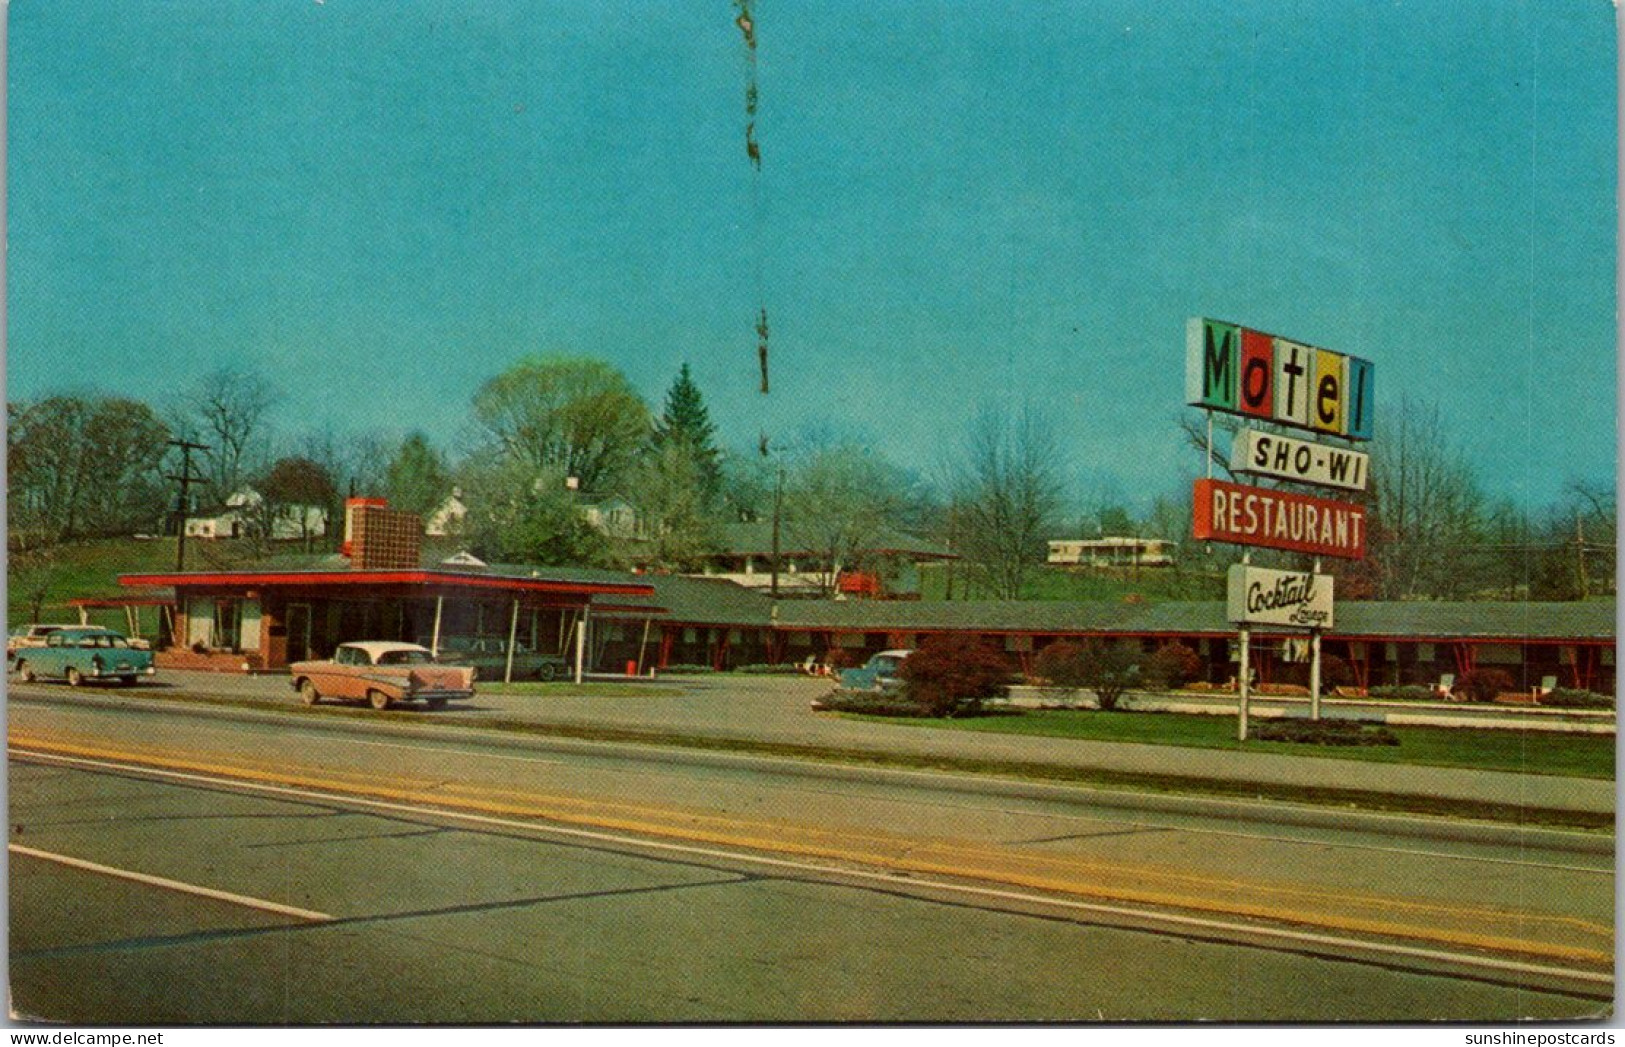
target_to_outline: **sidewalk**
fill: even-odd
[[[668,677],[648,682],[605,677],[635,690],[631,693],[519,695],[482,692],[472,701],[425,717],[472,726],[496,720],[665,735],[958,760],[970,760],[1104,771],[1131,775],[1340,790],[1599,814],[1615,810],[1615,782],[1592,779],[1244,752],[1000,734],[854,720],[811,710],[810,701],[831,690],[829,682],[796,678],[731,676],[727,677]],[[202,672],[167,671],[162,679],[178,690],[296,701],[286,677],[244,677]]]

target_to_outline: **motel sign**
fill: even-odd
[[[1370,440],[1372,435],[1374,368],[1369,361],[1216,320],[1192,317],[1187,324],[1187,400],[1191,405],[1354,440]]]

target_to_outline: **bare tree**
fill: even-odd
[[[784,529],[787,545],[804,547],[816,553],[823,569],[819,580],[826,594],[833,593],[841,571],[864,565],[860,562],[865,553],[873,549],[905,501],[905,483],[901,473],[878,455],[856,443],[844,441],[821,446],[796,456],[788,472],[784,496]]]
[[[207,456],[207,473],[215,498],[222,500],[236,491],[264,457],[268,445],[266,417],[279,398],[278,390],[258,371],[225,366],[205,374],[184,402],[183,431],[198,436],[211,447]]]
[[[985,407],[970,425],[960,459],[952,473],[950,486],[957,547],[974,579],[1000,599],[1017,599],[1034,565],[1041,562],[1046,538],[1061,511],[1064,466],[1053,426],[1028,408],[1012,415]]]
[[[1428,406],[1402,398],[1393,414],[1384,420],[1373,448],[1369,552],[1375,561],[1377,593],[1380,599],[1431,598],[1459,598],[1472,594],[1486,578],[1483,561],[1487,548],[1484,533],[1485,501],[1466,458],[1451,445],[1436,406]]]

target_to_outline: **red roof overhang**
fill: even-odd
[[[476,575],[427,570],[345,570],[337,571],[241,572],[210,572],[120,575],[120,585],[133,586],[287,587],[411,585],[561,594],[650,596],[654,594],[654,586],[634,583],[583,582],[495,575]]]

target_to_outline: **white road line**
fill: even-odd
[[[10,753],[44,761],[105,769],[332,803],[610,843],[629,847],[738,862],[840,879],[880,882],[891,886],[1018,902],[1129,919],[1195,933],[1219,933],[1278,942],[1289,948],[1320,947],[1418,961],[1444,962],[1470,968],[1561,978],[1601,985],[1613,985],[1612,974],[1385,942],[1379,942],[1202,917],[1186,916],[996,888],[977,886],[864,869],[839,867],[712,847],[647,839],[623,834],[549,824],[540,817],[530,820],[473,814],[452,809],[379,800],[230,778],[10,748]]]
[[[47,861],[100,874],[179,892],[226,902],[277,914],[290,916],[312,922],[327,922],[336,919],[332,915],[146,874],[104,865],[77,858],[10,843],[7,849],[12,853]]]

